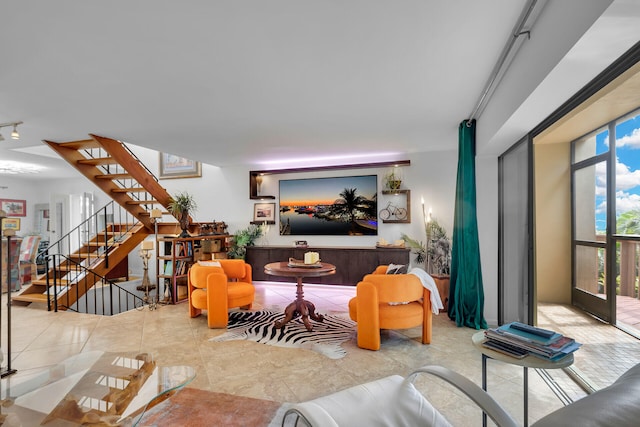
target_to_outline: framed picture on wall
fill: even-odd
[[[20,224],[21,220],[18,218],[6,218],[2,220],[2,229],[5,230],[10,230],[19,231],[20,229]]]
[[[26,217],[26,200],[6,199],[0,199],[0,209],[5,211],[7,214],[7,216],[14,217]]]
[[[275,224],[275,213],[276,203],[254,203],[254,218],[253,223],[260,223]]]
[[[202,176],[201,167],[201,163],[171,154],[161,152],[159,155],[159,178],[163,179],[176,178],[193,178]]]

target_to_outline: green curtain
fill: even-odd
[[[475,134],[476,122],[465,120],[459,125],[459,145],[454,224],[452,239],[452,254],[449,299],[449,316],[459,326],[465,326],[477,329],[487,329],[487,324],[483,316],[484,302],[484,296],[479,245],[476,208],[475,157]]]

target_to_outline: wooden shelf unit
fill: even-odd
[[[384,195],[405,197],[404,206],[401,204],[394,204],[400,208],[406,208],[407,213],[406,218],[401,220],[397,219],[392,219],[382,220],[383,223],[411,223],[411,196],[410,198],[411,191],[407,189],[398,189],[396,190],[383,190],[382,193]],[[381,205],[385,205],[382,202]]]
[[[161,301],[166,298],[168,302],[173,304],[184,301],[188,298],[187,292],[188,272],[191,265],[203,256],[202,249],[203,241],[222,241],[217,244],[219,250],[211,252],[211,256],[217,259],[226,258],[227,239],[232,236],[225,234],[214,234],[185,237],[169,236],[158,236],[157,242],[156,270],[159,295]]]

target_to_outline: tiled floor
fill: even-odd
[[[307,350],[279,348],[245,341],[211,342],[207,340],[225,331],[207,328],[205,316],[189,319],[186,304],[162,306],[157,310],[136,310],[110,317],[79,314],[70,312],[52,313],[41,307],[12,307],[12,366],[18,373],[1,381],[6,382],[39,368],[55,364],[76,353],[93,350],[132,352],[151,352],[161,364],[191,364],[199,373],[191,386],[212,391],[281,402],[304,401],[354,385],[392,374],[406,375],[419,366],[436,363],[450,368],[481,384],[481,356],[471,343],[471,336],[477,331],[467,328],[458,328],[444,313],[434,317],[433,344],[421,345],[419,328],[400,331],[384,331],[382,349],[376,352],[359,349],[353,340],[343,344],[348,353],[346,357],[335,360]],[[623,332],[594,320],[569,307],[542,305],[539,318],[542,326],[554,328],[586,344],[576,354],[576,367],[597,386],[608,385],[627,367],[640,361],[640,343]],[[480,425],[482,413],[463,396],[437,379],[421,377],[416,384],[455,426]],[[522,369],[499,362],[488,361],[488,390],[518,421],[522,423]],[[347,302],[355,294],[355,288],[305,285],[305,298],[314,302],[321,314],[346,315]],[[529,371],[529,413],[531,422],[562,406],[562,402],[535,371]],[[281,310],[295,297],[295,285],[265,282],[256,284],[257,294],[254,310],[264,308]],[[6,353],[6,295],[2,297],[2,350]]]
[[[616,317],[617,321],[635,329],[637,334],[640,334],[640,299],[627,296],[616,296]]]

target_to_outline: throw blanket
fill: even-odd
[[[419,268],[415,267],[408,272],[408,274],[412,274],[418,277],[422,283],[424,287],[430,291],[430,295],[431,307],[434,314],[439,314],[439,310],[444,308],[439,293],[438,289],[432,277],[425,271]]]

